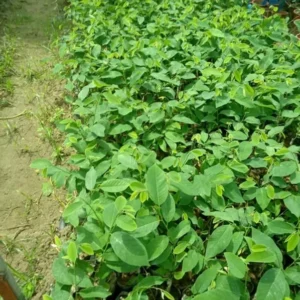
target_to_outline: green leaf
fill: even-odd
[[[256,294],[256,300],[280,300],[284,299],[285,295],[286,287],[286,282],[284,274],[281,269],[273,268],[265,272],[259,282]]]
[[[160,285],[166,280],[161,277],[157,276],[149,276],[142,279],[135,285],[134,290],[145,290],[157,285]]]
[[[225,252],[224,254],[229,268],[229,274],[233,275],[233,276],[241,279],[244,278],[247,268],[244,262],[241,258],[234,254],[229,252]]]
[[[247,262],[266,263],[272,263],[276,261],[276,257],[274,253],[271,251],[266,250],[264,251],[258,252],[254,252],[249,255],[248,256],[246,259]]]
[[[175,85],[179,86],[177,85],[181,84],[176,80],[173,80],[169,78],[166,74],[162,73],[151,73],[151,75],[152,77],[161,81],[165,82]]]
[[[290,235],[287,240],[287,251],[290,252],[294,250],[298,245],[300,241],[300,238],[298,233],[294,233]]]
[[[167,223],[171,222],[174,217],[175,213],[175,202],[172,196],[172,195],[169,194],[166,200],[162,205],[161,207],[162,215],[164,219]]]
[[[257,202],[261,208],[262,210],[266,209],[269,204],[271,199],[268,196],[267,189],[264,187],[256,190],[256,198]]]
[[[283,161],[278,165],[274,166],[272,170],[271,169],[271,174],[276,177],[285,177],[294,173],[297,169],[297,163],[294,161]]]
[[[240,191],[238,187],[235,182],[233,182],[224,186],[224,196],[225,196],[231,200],[232,202],[237,203],[243,203],[244,201],[244,200]]]
[[[198,253],[194,250],[188,250],[190,251],[186,254],[188,255],[184,257],[182,265],[182,272],[186,273],[187,272],[191,271],[197,264],[199,259],[199,257]]]
[[[191,289],[192,293],[195,294],[199,294],[204,292],[207,290],[211,283],[216,277],[218,273],[221,268],[221,264],[217,263],[206,270],[201,274],[198,276],[194,284]]]
[[[152,165],[148,170],[146,174],[146,185],[151,199],[155,204],[160,205],[164,203],[167,199],[168,195],[168,185],[165,174],[157,165]]]
[[[35,159],[30,165],[31,168],[40,170],[45,169],[52,166],[52,164],[49,160],[45,159]]]
[[[247,159],[251,154],[253,150],[253,146],[251,142],[244,141],[239,144],[238,153],[238,159],[242,161]]]
[[[148,256],[147,251],[143,244],[139,240],[125,232],[116,232],[111,235],[110,243],[116,255],[124,262],[130,265],[135,266],[148,266]]]
[[[276,235],[292,233],[295,231],[295,226],[292,224],[279,220],[274,220],[268,223],[268,229],[273,233]]]
[[[109,203],[105,208],[103,212],[103,220],[106,225],[110,228],[112,228],[114,225],[119,212],[115,204],[116,203]]]
[[[78,98],[82,101],[88,96],[90,87],[88,85],[84,87],[83,87],[79,94],[78,93]]]
[[[110,135],[117,135],[131,130],[133,128],[130,125],[126,124],[119,124],[115,126],[109,131]]]
[[[138,227],[132,234],[133,236],[138,237],[142,237],[146,236],[151,233],[158,227],[159,223],[159,221],[157,217],[155,216],[146,216],[142,217],[138,217],[136,218],[136,222]]]
[[[221,38],[225,37],[224,33],[218,29],[214,28],[212,28],[209,30],[212,35],[216,37],[221,37]]]
[[[148,255],[149,257],[149,261],[151,261],[159,257],[166,249],[169,243],[169,239],[168,237],[163,235],[159,235],[149,241],[146,248],[147,248]]]
[[[90,128],[91,132],[95,134],[96,136],[100,137],[104,137],[105,135],[105,127],[101,124],[96,124],[94,125]]]
[[[76,261],[78,256],[76,243],[73,241],[71,241],[68,246],[67,250],[67,254],[69,259],[72,263],[76,263],[74,262]]]
[[[133,231],[137,229],[137,225],[135,221],[132,217],[130,217],[127,215],[121,215],[117,217],[116,221],[116,225],[120,228],[126,231]]]
[[[111,292],[106,288],[99,285],[95,286],[84,289],[79,292],[80,296],[84,298],[85,299],[105,298],[106,298],[111,295]]]
[[[253,241],[257,244],[266,246],[268,250],[274,253],[276,257],[276,261],[275,262],[278,267],[281,267],[283,256],[282,258],[282,253],[272,238],[258,230],[254,228],[252,228],[252,237]]]
[[[119,179],[110,179],[108,180],[103,182],[100,186],[101,189],[106,192],[114,193],[121,192],[125,190],[126,190],[129,185],[130,184],[126,181]]]
[[[93,166],[86,174],[85,179],[85,185],[88,190],[93,190],[96,184],[97,178],[97,173]]]
[[[171,241],[174,241],[180,238],[186,234],[191,230],[190,222],[186,220],[182,220],[177,226],[170,229],[168,234]]]
[[[300,196],[292,195],[284,199],[284,203],[288,210],[298,218],[300,218]]]
[[[286,276],[289,280],[290,285],[299,285],[300,283],[300,266],[298,265],[296,266],[294,266],[286,268],[284,272]]]
[[[214,230],[210,237],[209,235],[206,251],[206,255],[205,253],[206,258],[211,258],[224,251],[229,244],[232,238],[233,232],[233,227],[230,225],[223,225]]]
[[[132,169],[137,169],[138,167],[137,161],[130,155],[128,154],[122,153],[118,155],[118,160],[121,164],[127,168]]]
[[[89,243],[82,243],[81,245],[80,243],[80,247],[86,254],[90,255],[94,255],[94,251],[92,247]]]

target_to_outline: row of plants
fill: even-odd
[[[300,279],[300,247],[299,226],[300,208],[299,135],[300,95],[300,42],[288,30],[287,21],[276,15],[269,18],[263,18],[264,10],[256,8],[249,14],[246,7],[235,5],[235,1],[169,0],[87,0],[71,0],[66,14],[73,24],[72,29],[61,41],[60,54],[62,62],[54,70],[66,78],[68,94],[66,100],[73,108],[73,116],[60,121],[57,125],[66,135],[65,146],[70,148],[73,154],[59,166],[45,159],[34,160],[32,167],[40,170],[57,188],[65,188],[72,199],[63,212],[64,221],[75,229],[68,241],[55,237],[55,243],[59,253],[53,264],[54,288],[51,295],[45,295],[45,299],[63,300],[68,299],[194,299],[246,299],[267,300],[298,299]]]

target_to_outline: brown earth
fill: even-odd
[[[15,51],[15,59],[11,81],[14,88],[13,94],[9,96],[1,95],[10,106],[0,108],[0,254],[16,271],[14,275],[24,289],[28,299],[42,299],[42,294],[48,291],[52,282],[51,273],[51,265],[56,252],[51,246],[61,211],[61,196],[53,195],[46,197],[42,192],[42,179],[29,166],[34,159],[42,157],[50,157],[53,152],[45,133],[41,128],[49,126],[51,136],[51,120],[62,111],[57,104],[62,98],[62,83],[53,76],[52,72],[53,56],[49,48],[51,38],[55,32],[55,23],[62,14],[60,6],[56,0],[12,0],[5,5],[6,9],[5,13],[0,14],[1,19],[12,38]]]

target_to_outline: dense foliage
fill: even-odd
[[[65,186],[74,199],[65,209],[63,218],[76,229],[69,242],[63,243],[56,237],[56,245],[61,251],[53,266],[53,273],[56,283],[51,297],[55,300],[72,299],[210,299],[231,299],[279,300],[299,297],[300,271],[299,220],[300,216],[299,127],[300,103],[300,42],[288,32],[287,21],[277,16],[265,19],[260,8],[249,14],[244,7],[232,5],[234,1],[224,1],[180,0],[72,0],[67,12],[74,27],[61,43],[60,54],[64,62],[56,67],[56,72],[61,73],[68,79],[67,88],[70,93],[66,100],[73,106],[74,117],[60,121],[58,127],[66,133],[65,145],[73,149],[73,154],[63,166],[56,166],[43,159],[35,161],[31,166],[43,171],[57,187]]]

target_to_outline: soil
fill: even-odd
[[[58,195],[47,197],[42,194],[42,179],[29,165],[36,158],[50,158],[54,150],[38,131],[41,122],[47,122],[57,107],[57,103],[62,100],[62,83],[52,75],[53,57],[49,48],[50,41],[54,31],[53,25],[62,14],[61,5],[54,0],[12,0],[5,4],[6,9],[4,14],[0,18],[8,29],[9,35],[13,37],[13,43],[16,50],[13,75],[10,79],[14,87],[14,92],[4,100],[11,105],[0,109],[0,248],[0,254],[19,274],[14,276],[19,280],[19,284],[25,286],[29,296],[32,288],[35,295],[27,298],[34,299],[42,299],[42,295],[49,290],[52,283],[51,266],[56,253],[55,249],[51,246],[61,213],[60,200]],[[17,118],[10,118],[20,114]]]

